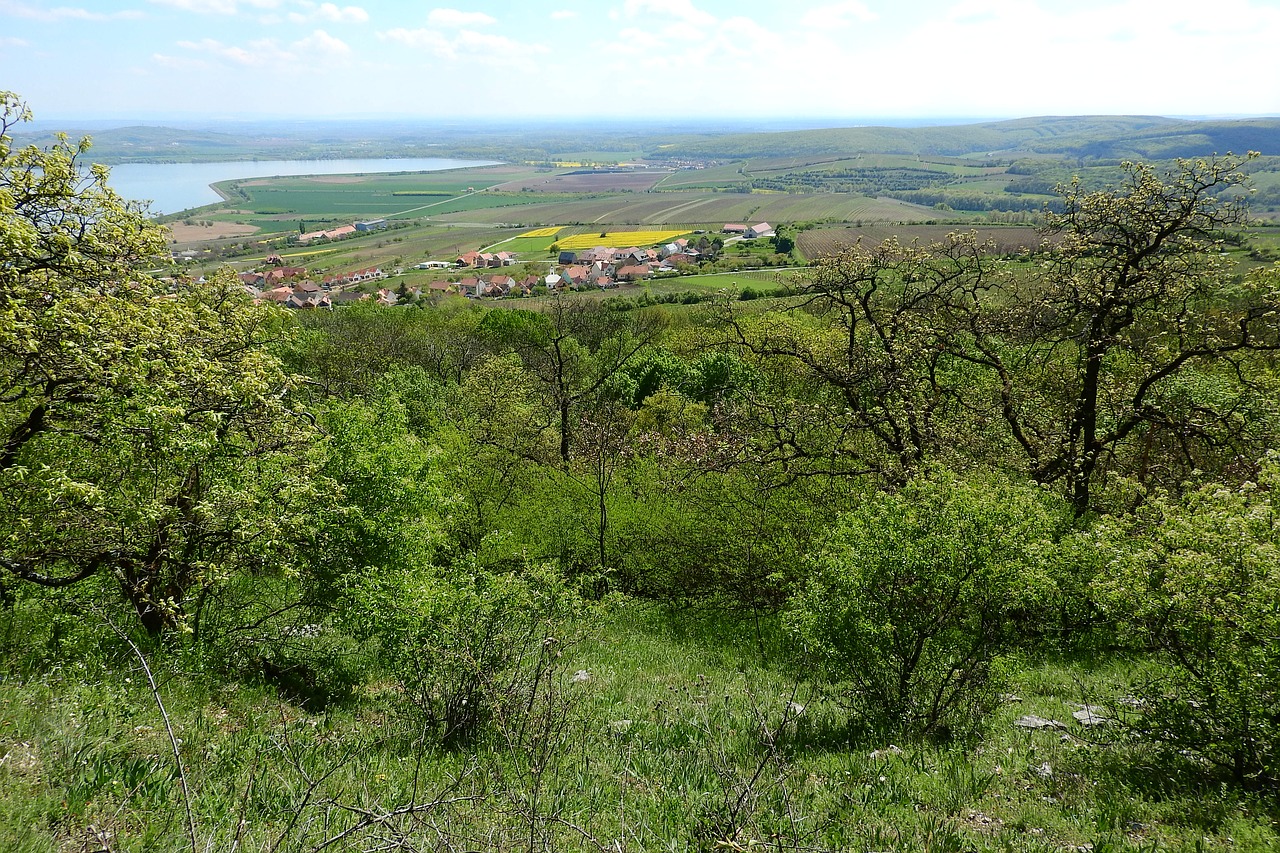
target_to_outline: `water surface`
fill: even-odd
[[[401,158],[397,159],[357,159],[245,161],[206,163],[152,164],[123,164],[110,167],[109,185],[124,198],[136,201],[150,201],[152,214],[172,213],[221,201],[221,197],[209,186],[214,183],[234,179],[283,176],[408,172],[426,172],[496,164],[492,161],[459,160],[442,158]]]

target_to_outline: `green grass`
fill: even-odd
[[[547,255],[550,247],[554,242],[554,238],[538,237],[529,238],[525,237],[517,237],[509,239],[501,238],[493,244],[493,251],[502,251],[515,252],[524,255]]]
[[[1091,656],[1030,661],[981,742],[970,746],[899,742],[848,726],[844,711],[778,656],[775,627],[758,636],[752,622],[631,604],[610,611],[560,661],[565,704],[535,711],[532,725],[546,731],[533,753],[488,739],[450,752],[423,746],[397,700],[392,672],[371,676],[353,702],[308,714],[260,684],[209,679],[186,668],[181,657],[152,656],[189,778],[198,843],[262,851],[284,834],[287,849],[310,849],[354,824],[361,813],[434,798],[454,799],[422,820],[400,819],[393,827],[424,843],[443,834],[464,849],[527,848],[529,833],[553,849],[738,849],[761,843],[762,849],[994,851],[1127,850],[1276,849],[1275,802],[1218,786],[1191,766],[1071,723],[1074,702],[1121,697],[1139,668],[1129,660]],[[18,851],[77,849],[109,831],[112,852],[189,848],[183,800],[163,721],[128,650],[63,620],[78,644],[60,658],[47,631],[34,631],[19,644],[11,621],[35,615],[22,607],[5,615],[4,673],[0,686],[0,849]],[[1012,722],[1028,712],[1067,722],[1065,731],[1016,729]]]

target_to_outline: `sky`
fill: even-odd
[[[422,0],[0,0],[0,88],[17,92],[41,119],[286,118],[636,118],[681,119],[823,117],[854,123],[871,118],[1004,118],[1051,115],[1132,114],[1199,117],[1280,115],[1280,0],[778,0],[494,0],[443,5]]]

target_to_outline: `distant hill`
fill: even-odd
[[[910,128],[884,127],[858,127],[700,137],[668,142],[647,152],[651,157],[697,159],[741,159],[784,156],[821,156],[882,153],[936,157],[987,154],[1005,156],[1039,154],[1091,159],[1161,159],[1253,150],[1280,155],[1280,118],[1225,121],[1197,121],[1145,116],[1051,116],[964,125]]]
[[[1133,159],[1155,160],[1253,150],[1280,156],[1280,118],[1200,121],[1153,116],[1044,116],[1003,121],[924,127],[871,126],[764,132],[692,132],[640,125],[568,126],[411,125],[382,122],[238,127],[233,131],[146,126],[93,130],[92,160],[109,164],[131,162],[181,162],[295,158],[452,156],[529,162],[556,158],[568,152],[599,152],[602,159],[638,157],[661,160],[732,160],[777,157],[825,157],[877,153],[927,157],[969,157],[985,154],[1005,160],[1038,155],[1086,161]],[[51,145],[53,133],[15,134],[17,144]],[[83,134],[70,126],[65,130],[74,138]]]
[[[157,162],[169,159],[185,161],[187,152],[198,151],[224,155],[210,159],[241,159],[251,155],[251,151],[261,145],[264,140],[225,133],[151,126],[134,126],[91,131],[68,128],[63,131],[74,140],[86,135],[94,139],[93,158],[118,162],[137,160]],[[15,143],[19,145],[34,144],[43,147],[53,144],[56,138],[53,132],[34,134],[15,134]]]

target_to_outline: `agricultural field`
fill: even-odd
[[[575,170],[565,174],[536,177],[504,184],[503,189],[508,191],[561,192],[634,192],[648,190],[672,172],[668,170],[651,170],[616,172],[584,170]]]
[[[975,231],[980,241],[993,243],[997,254],[1011,254],[1038,246],[1042,240],[1033,227],[1027,226],[980,227],[933,225],[891,226],[870,224],[859,227],[826,227],[804,231],[797,235],[797,245],[806,258],[814,259],[860,242],[864,244],[874,245],[895,237],[904,243],[918,242],[923,245],[944,240],[949,233]]]
[[[860,219],[890,222],[919,222],[937,219],[939,212],[931,208],[890,199],[874,198],[848,193],[797,194],[769,193],[711,193],[688,191],[620,195],[616,196],[567,198],[562,202],[550,203],[535,196],[536,203],[521,206],[518,213],[498,208],[472,210],[450,216],[439,213],[430,214],[445,221],[456,219],[474,222],[509,222],[516,219],[527,224],[543,222],[613,225],[691,226],[718,230],[725,222],[768,222],[776,224],[792,221],[824,220],[853,222]]]
[[[250,179],[222,185],[230,201],[203,212],[191,226],[174,221],[173,248],[208,249],[205,270],[229,256],[247,267],[292,234],[372,218],[386,218],[396,226],[386,233],[287,252],[296,262],[335,272],[375,263],[409,268],[424,259],[441,260],[474,249],[513,251],[525,261],[547,262],[551,246],[587,248],[597,245],[647,245],[697,230],[719,232],[724,223],[820,224],[797,233],[797,259],[813,259],[859,240],[877,242],[891,236],[928,243],[951,231],[976,228],[1004,254],[1038,244],[1033,228],[1043,204],[1056,198],[1042,193],[1079,171],[1088,182],[1104,183],[1108,168],[1095,165],[1082,167],[1040,155],[1020,155],[1017,175],[1010,171],[1013,156],[997,161],[985,153],[964,157],[862,151],[855,153],[776,154],[704,163],[705,168],[656,168],[614,172],[591,169],[587,164],[618,161],[575,157],[421,174],[357,175]],[[1255,164],[1253,179],[1264,202],[1280,197],[1280,174],[1265,160]],[[1249,253],[1249,264],[1271,263],[1280,251],[1268,244]],[[1258,219],[1280,218],[1273,206],[1257,205]],[[645,230],[663,233],[648,240],[635,234]],[[599,233],[632,232],[602,240]]]
[[[505,251],[517,253],[521,255],[531,254],[547,254],[554,241],[554,237],[539,237],[517,236],[497,240],[485,247],[486,251]]]
[[[598,234],[580,234],[558,239],[557,243],[562,250],[587,249],[600,246],[613,248],[640,247],[647,247],[670,241],[687,233],[679,230],[650,230],[646,231],[626,231],[602,232]]]
[[[674,172],[655,185],[655,189],[665,191],[669,190],[727,188],[746,184],[748,180],[741,172],[742,163],[731,163],[703,169],[688,169]]]

